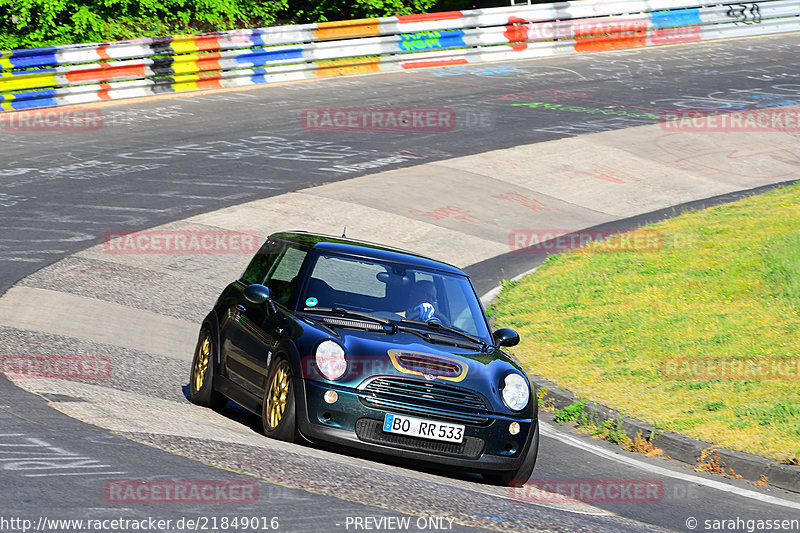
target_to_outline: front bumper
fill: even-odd
[[[297,418],[301,434],[310,440],[328,442],[353,448],[436,465],[475,471],[512,471],[518,469],[529,452],[535,436],[538,432],[538,421],[534,418],[517,418],[499,415],[486,414],[486,422],[479,424],[467,424],[455,417],[451,419],[427,416],[424,411],[412,412],[413,404],[407,410],[401,411],[371,407],[362,401],[363,392],[349,388],[295,378],[295,388],[298,405]],[[432,418],[465,425],[464,441],[460,444],[394,434],[381,431],[385,413],[403,414],[420,418]],[[327,390],[336,390],[339,399],[333,404],[328,404],[323,397]],[[519,423],[521,431],[516,435],[511,435],[508,429],[511,422]]]

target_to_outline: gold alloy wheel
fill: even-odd
[[[267,419],[268,429],[274,430],[282,420],[288,401],[288,397],[290,390],[290,382],[289,365],[287,361],[283,360],[279,362],[269,388],[267,410]]]
[[[195,391],[200,391],[205,381],[206,376],[211,353],[211,340],[210,335],[207,334],[204,338],[202,343],[199,348],[194,369],[194,381]]]

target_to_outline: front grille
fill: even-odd
[[[477,459],[483,452],[485,445],[484,439],[472,436],[465,436],[462,443],[444,442],[388,433],[382,430],[383,422],[378,420],[362,418],[356,422],[355,432],[359,439],[365,442],[387,445],[398,448],[436,453],[436,454],[473,459]]]
[[[394,378],[375,378],[362,389],[366,393],[361,399],[366,405],[382,409],[445,420],[457,420],[464,423],[476,425],[483,425],[489,423],[488,410],[483,400],[477,395],[469,391],[437,382]]]

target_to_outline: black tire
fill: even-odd
[[[516,471],[484,472],[483,474],[484,480],[491,484],[505,486],[523,486],[530,478],[534,469],[538,454],[539,437],[538,424],[538,419],[537,422],[536,431],[526,456],[521,466]]]
[[[296,405],[294,393],[292,368],[288,360],[284,355],[277,355],[270,368],[266,383],[261,415],[263,432],[266,436],[288,442],[297,442],[299,437],[296,421]]]
[[[227,402],[227,398],[214,389],[215,357],[215,348],[213,335],[207,327],[203,327],[200,333],[193,360],[189,383],[190,400],[197,405],[217,409],[224,407]]]

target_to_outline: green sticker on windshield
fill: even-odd
[[[318,303],[318,299],[314,297],[310,297],[306,299],[305,304],[308,307],[313,307],[317,305]]]

